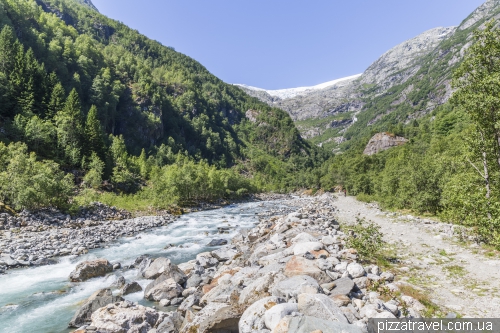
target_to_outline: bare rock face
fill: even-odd
[[[74,271],[70,275],[70,280],[73,282],[82,282],[95,277],[105,276],[107,274],[113,271],[113,267],[108,260],[104,259],[98,259],[93,261],[86,261],[78,264]]]
[[[125,333],[129,332],[146,333],[154,327],[161,320],[163,321],[162,315],[156,311],[152,309],[126,301],[109,305],[99,309],[92,314],[92,326],[96,327],[97,332],[116,333]]]
[[[364,151],[364,155],[373,155],[379,152],[395,147],[403,145],[409,141],[402,137],[398,137],[389,133],[385,132],[383,133],[377,133],[371,138]]]
[[[110,289],[103,289],[98,291],[91,295],[84,305],[76,312],[69,324],[69,327],[73,327],[77,328],[82,326],[91,322],[91,317],[92,313],[100,308],[112,303],[124,301],[121,297],[117,296],[113,296]]]

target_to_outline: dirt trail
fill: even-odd
[[[433,302],[446,311],[455,312],[465,317],[500,318],[500,261],[498,256],[488,257],[480,247],[459,243],[452,238],[439,232],[440,226],[425,220],[397,215],[381,211],[373,204],[362,203],[351,197],[339,197],[337,204],[339,221],[355,222],[357,217],[364,218],[380,225],[385,241],[394,247],[401,264],[394,267],[399,279],[424,289],[428,294]]]

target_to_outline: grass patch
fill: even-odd
[[[427,294],[422,291],[417,289],[410,285],[401,285],[399,287],[400,291],[400,295],[404,295],[411,296],[425,306],[425,310],[421,314],[424,318],[428,318],[444,316],[440,309],[436,304],[432,302]]]
[[[458,265],[453,265],[449,266],[446,266],[442,268],[447,271],[451,276],[458,277],[462,277],[466,275],[467,273],[467,271],[462,267]]]
[[[124,195],[124,194],[119,195],[111,192],[99,192],[91,189],[87,189],[80,192],[73,200],[71,208],[71,212],[76,212],[81,207],[89,206],[93,202],[101,202],[109,206],[114,206],[120,209],[124,209],[130,212],[140,212],[155,211],[155,207],[152,206],[150,199],[141,196],[141,193]],[[167,206],[162,207],[166,209],[171,207]]]

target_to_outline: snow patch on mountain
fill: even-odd
[[[260,88],[250,86],[242,84],[234,84],[237,86],[256,91],[260,91],[265,92],[271,96],[276,97],[282,99],[286,99],[295,97],[300,95],[304,95],[312,91],[320,90],[336,86],[340,87],[360,77],[363,74],[359,74],[351,76],[342,78],[330,81],[320,84],[313,86],[274,90],[268,90]]]

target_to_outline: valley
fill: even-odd
[[[362,73],[311,86],[273,90],[223,82],[198,61],[100,13],[91,0],[0,0],[0,287],[0,333],[40,332],[45,333],[303,333],[371,333],[373,319],[468,318],[499,318],[500,209],[500,0],[487,0],[457,26],[433,28],[386,51]]]

